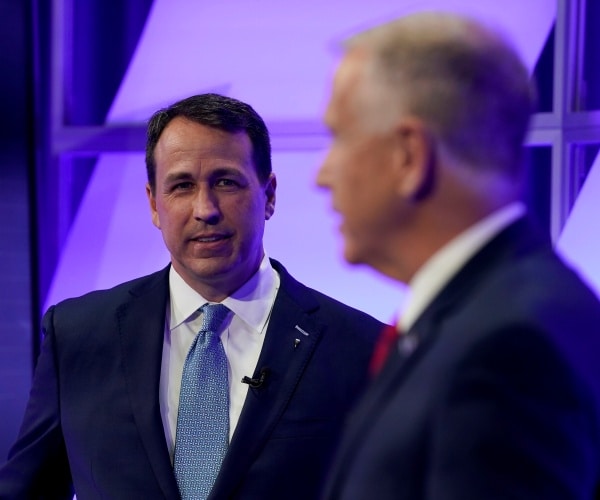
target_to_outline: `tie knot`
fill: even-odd
[[[230,311],[224,304],[209,304],[207,303],[200,308],[200,310],[203,314],[202,326],[200,331],[209,332],[217,332]]]

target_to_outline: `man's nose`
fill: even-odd
[[[193,210],[194,218],[209,223],[215,223],[219,220],[220,214],[218,198],[214,192],[208,187],[204,187],[199,189],[194,199],[194,205]]]
[[[316,183],[319,187],[327,189],[331,189],[331,172],[327,156],[323,161],[317,173],[316,179]]]

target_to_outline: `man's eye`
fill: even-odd
[[[193,186],[194,185],[190,182],[181,182],[176,184],[171,188],[175,191],[182,190],[187,190],[192,188]]]
[[[226,178],[220,178],[222,179],[218,179],[215,183],[215,186],[220,187],[235,187],[240,186],[238,182],[232,179]]]

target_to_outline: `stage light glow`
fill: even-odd
[[[249,102],[265,119],[273,134],[274,168],[280,180],[276,216],[267,224],[266,249],[270,256],[281,260],[300,281],[388,321],[402,302],[403,289],[367,269],[347,266],[342,259],[336,223],[321,193],[314,187],[314,175],[327,141],[320,124],[335,57],[335,43],[359,29],[414,11],[442,9],[468,13],[501,27],[511,38],[531,69],[535,65],[556,15],[555,0],[504,0],[500,2],[473,0],[370,1],[308,0],[294,5],[279,0],[211,2],[192,0],[156,0],[135,54],[106,121],[110,123],[146,121],[155,109],[192,94],[214,90]],[[159,233],[151,223],[144,192],[145,174],[142,154],[101,154],[62,255],[46,305],[95,289],[107,287],[161,268],[169,261]]]

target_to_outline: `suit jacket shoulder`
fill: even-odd
[[[113,498],[179,498],[165,441],[158,399],[166,304],[168,297],[168,267],[160,272],[122,284],[108,290],[95,291],[77,298],[68,299],[50,307],[44,316],[42,328],[45,336],[37,364],[30,397],[18,439],[11,451],[8,463],[0,472],[0,497],[7,491],[7,497],[62,498],[72,480],[79,498],[97,498],[107,495]]]
[[[143,297],[152,292],[162,301],[164,307],[168,298],[168,283],[169,266],[157,272],[119,284],[109,289],[91,291],[81,296],[66,299],[50,307],[54,319],[73,323],[64,326],[75,327],[79,323],[88,323],[98,319],[112,317],[119,309],[138,297]]]

